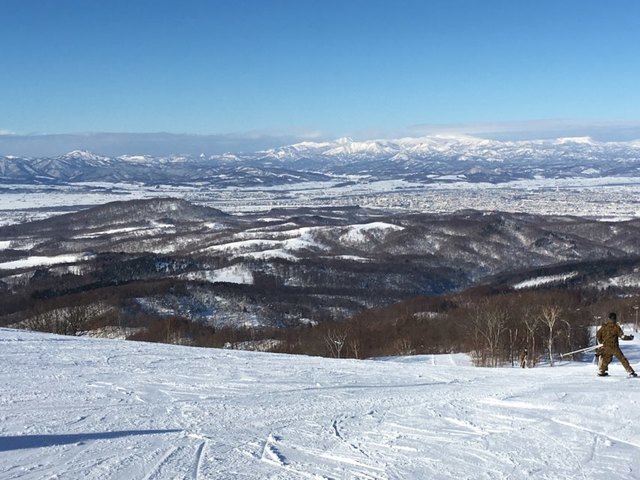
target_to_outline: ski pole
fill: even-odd
[[[602,346],[603,345],[598,344],[593,346],[587,347],[569,352],[561,354],[559,355],[562,357],[577,353],[585,352],[589,351],[594,350]]]

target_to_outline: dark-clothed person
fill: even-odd
[[[521,354],[520,357],[520,364],[521,368],[525,368],[526,366],[527,361],[528,353],[527,349],[524,349]]]
[[[618,339],[629,340],[633,339],[633,335],[625,335],[622,329],[617,323],[617,318],[616,314],[611,312],[608,319],[598,330],[596,336],[598,341],[601,345],[598,366],[599,370],[598,375],[603,376],[608,375],[608,367],[614,356],[619,360],[627,372],[632,376],[636,376],[635,372],[622,352],[619,347]]]

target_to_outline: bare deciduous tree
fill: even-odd
[[[331,356],[335,358],[341,358],[342,351],[346,341],[347,337],[347,332],[344,330],[335,330],[329,329],[325,336],[325,343],[328,349]]]
[[[485,350],[486,354],[481,357],[483,363],[493,367],[497,367],[499,363],[499,356],[501,340],[503,334],[506,328],[506,321],[507,317],[506,313],[503,309],[492,307],[486,304],[477,307],[473,320],[475,335],[480,342],[481,347]]]
[[[553,344],[555,336],[554,328],[556,323],[560,318],[561,310],[560,308],[554,305],[551,305],[543,307],[541,315],[541,321],[547,326],[548,330],[547,342],[547,346],[549,357],[550,366],[554,366],[553,353]]]
[[[25,325],[27,329],[66,335],[75,335],[85,329],[89,321],[100,313],[99,307],[92,305],[75,305],[66,308],[50,310],[37,313],[25,321]]]
[[[523,319],[527,332],[527,345],[530,345],[529,352],[530,352],[529,361],[529,367],[535,366],[537,362],[536,344],[537,332],[540,322],[540,317],[534,314],[532,308],[525,308],[523,311]]]
[[[348,343],[354,358],[359,359],[360,359],[360,341],[356,338],[350,338]]]
[[[517,327],[508,329],[509,335],[509,355],[511,366],[513,367],[515,363],[515,351],[518,341],[519,336],[518,335],[519,331]]]
[[[407,338],[398,338],[394,343],[394,348],[397,355],[410,355],[413,351],[412,345],[411,341]]]

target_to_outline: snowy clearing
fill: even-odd
[[[87,239],[101,237],[99,236],[113,235],[121,233],[127,233],[147,229],[144,227],[122,227],[124,228],[119,228],[106,230],[102,231],[94,232],[76,236],[75,238],[80,239]]]
[[[604,289],[612,286],[619,287],[633,287],[640,286],[640,271],[634,270],[635,272],[624,275],[617,276],[609,279],[608,281],[602,282],[597,282],[596,287]]]
[[[210,246],[201,250],[203,252],[208,252],[212,251],[217,252],[221,251],[226,252],[235,257],[268,258],[276,258],[296,259],[295,253],[305,252],[305,250],[324,249],[327,248],[315,239],[315,234],[327,229],[325,227],[305,227],[296,229],[277,232],[260,232],[252,231],[249,236],[259,238],[243,239],[238,241],[217,245]],[[271,236],[283,236],[287,238],[278,240],[272,240]],[[246,231],[235,236],[242,238],[247,237]]]
[[[82,254],[70,254],[54,256],[32,256],[22,259],[1,263],[0,264],[0,270],[10,270],[42,266],[47,266],[66,263],[73,263],[89,259],[93,255],[84,253]]]
[[[578,272],[570,272],[570,273],[555,275],[543,276],[523,281],[513,285],[513,288],[517,290],[520,289],[531,288],[543,285],[547,285],[553,283],[558,283],[565,282],[571,278],[575,278],[578,274]]]
[[[221,282],[241,284],[253,284],[254,282],[253,274],[245,265],[235,265],[225,268],[214,270],[191,272],[180,277],[190,280],[203,280],[212,283]]]
[[[375,222],[367,224],[355,225],[348,228],[346,233],[341,236],[341,240],[348,243],[365,243],[368,239],[368,235],[385,235],[391,231],[399,231],[404,230],[404,227],[382,222]]]
[[[429,356],[371,361],[340,360],[61,336],[0,329],[0,476],[4,479],[74,478],[93,479],[212,478],[343,479],[637,479],[640,475],[640,379],[627,379],[621,366],[614,361],[608,378],[596,378],[594,366],[588,363],[530,369],[485,369],[469,367],[461,356]],[[624,342],[623,349],[637,369],[640,358],[640,342]]]

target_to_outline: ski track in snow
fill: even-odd
[[[296,479],[563,479],[640,479],[639,381],[625,378],[623,369],[615,360],[610,369],[611,377],[597,378],[590,362],[576,363],[557,367],[485,369],[470,367],[463,355],[432,355],[370,361],[341,360],[70,337],[0,329],[0,479],[82,478],[87,479],[221,479],[244,478]],[[622,343],[623,349],[637,370],[640,362],[640,341]]]

